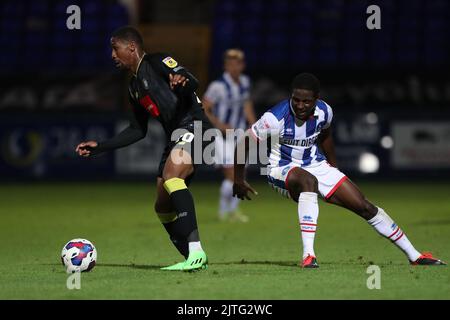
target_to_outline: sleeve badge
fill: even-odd
[[[168,67],[173,69],[174,68],[178,65],[177,61],[173,59],[173,58],[169,56],[162,60],[164,64],[168,66]]]

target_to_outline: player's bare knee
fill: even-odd
[[[367,200],[365,199],[363,199],[359,205],[358,208],[358,214],[365,219],[368,220],[372,219],[376,214],[377,214],[378,210],[374,205]]]
[[[290,194],[293,199],[297,199],[301,192],[318,192],[318,182],[316,178],[312,175],[308,173],[300,172],[293,171],[288,177],[287,186],[288,184]]]
[[[297,199],[298,198],[301,191],[301,185],[299,180],[300,180],[294,172],[293,174],[289,175],[287,181],[287,186],[291,195],[291,196],[293,199]]]
[[[302,177],[302,179],[300,181],[300,186],[301,192],[313,192],[317,193],[318,191],[318,182],[317,178],[311,175],[309,175]]]

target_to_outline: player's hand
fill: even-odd
[[[183,87],[184,87],[189,80],[185,76],[178,74],[169,74],[169,81],[170,87],[172,90],[176,88],[176,87],[180,85]]]
[[[88,142],[83,142],[81,143],[77,146],[75,151],[77,152],[79,156],[88,157],[91,155],[92,149],[97,147],[98,145],[99,144],[95,141],[86,141]]]
[[[246,199],[251,200],[250,196],[249,198],[248,192],[250,192],[254,194],[254,195],[258,195],[257,191],[255,190],[244,180],[245,181],[239,182],[235,182],[233,185],[233,196],[235,196],[242,200]]]

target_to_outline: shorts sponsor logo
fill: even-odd
[[[291,167],[289,166],[285,167],[282,171],[282,174],[283,176],[286,175]]]

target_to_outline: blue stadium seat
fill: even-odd
[[[238,3],[232,0],[222,0],[224,1],[219,1],[217,2],[216,11],[219,14],[226,14],[233,13],[236,11],[238,11]]]
[[[54,47],[63,49],[68,47],[72,47],[74,44],[74,39],[73,35],[67,32],[59,32],[54,34],[52,40],[51,40]]]
[[[103,14],[107,11],[108,7],[108,6],[104,4],[100,1],[85,1],[85,2],[82,7],[82,10],[83,14],[89,17],[99,17],[99,15]]]
[[[1,31],[7,33],[13,33],[22,31],[24,28],[24,23],[20,20],[14,18],[8,17],[4,19],[3,18],[0,25],[1,27]]]
[[[17,1],[3,1],[1,2],[0,3],[0,11],[2,18],[8,18],[8,17],[16,19],[20,19],[25,13],[25,7],[26,7],[24,3]]]
[[[274,33],[270,33],[266,35],[265,42],[267,45],[273,48],[278,48],[283,49],[283,47],[287,46],[287,36],[284,34]]]
[[[71,67],[72,65],[73,56],[77,53],[69,49],[58,49],[60,50],[55,50],[51,52],[52,65],[53,64]]]
[[[99,39],[99,35],[95,33],[91,32],[83,32],[80,37],[80,45],[84,47],[93,47],[97,46],[103,42],[103,39]]]
[[[88,53],[88,52],[84,51],[86,52],[80,53],[78,54],[76,58],[76,63],[77,67],[84,68],[82,69],[87,69],[92,67],[96,67],[97,65],[98,60],[96,56]]]
[[[49,2],[44,0],[39,0],[41,1],[30,1],[32,2],[28,4],[28,11],[30,15],[32,15],[43,16],[43,17],[47,16],[50,10],[50,6]]]
[[[249,16],[257,16],[262,14],[264,10],[264,5],[262,1],[246,1],[242,2],[242,4],[243,7],[242,10],[248,13]]]
[[[277,48],[272,48],[268,47],[265,51],[266,54],[264,56],[261,62],[262,63],[267,66],[275,66],[279,65],[281,61],[285,61],[286,57],[286,52]]]

